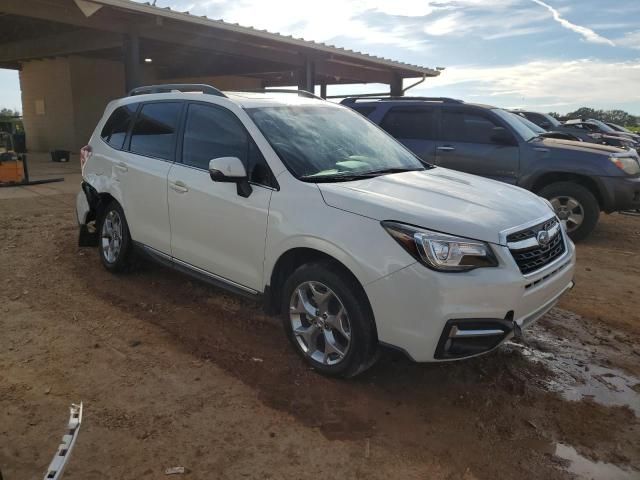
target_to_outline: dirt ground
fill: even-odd
[[[413,364],[397,354],[386,351],[373,369],[350,382],[325,378],[306,368],[287,343],[278,319],[263,316],[259,306],[153,264],[125,276],[113,276],[102,269],[95,249],[78,248],[73,195],[64,191],[0,198],[0,466],[5,480],[41,478],[65,430],[70,402],[84,402],[84,421],[64,479],[115,479],[164,478],[166,467],[186,466],[185,479],[304,479],[308,478],[415,479],[640,479],[640,277],[640,217],[604,215],[595,235],[578,247],[577,287],[518,343],[510,343],[479,359],[443,365]]]

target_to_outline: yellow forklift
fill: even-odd
[[[14,138],[12,134],[0,131],[0,187],[32,185],[64,181],[64,178],[56,178],[37,180],[30,180],[27,162],[27,157],[26,153],[17,153],[14,147]]]

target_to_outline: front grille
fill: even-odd
[[[522,231],[508,235],[507,239],[510,246],[510,251],[520,270],[524,274],[528,274],[536,271],[551,263],[562,256],[566,252],[566,247],[561,230],[558,228],[557,233],[550,240],[548,244],[544,245],[539,244],[537,240],[538,233],[543,230],[551,231],[558,223],[557,219],[553,218],[540,224]],[[534,245],[523,248],[512,248],[513,242],[521,242],[530,243],[529,238],[533,240]]]
[[[514,233],[507,235],[507,242],[510,243],[525,240],[531,238],[536,238],[537,234],[540,230],[550,230],[558,222],[555,217],[548,220],[542,223],[524,230]]]

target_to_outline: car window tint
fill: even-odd
[[[184,164],[203,169],[208,170],[210,160],[221,157],[238,157],[244,164],[251,182],[267,185],[273,185],[270,171],[262,154],[238,118],[233,113],[226,109],[218,107],[198,104],[191,104],[188,110],[184,135],[182,160]]]
[[[171,161],[174,159],[175,147],[179,117],[182,106],[181,102],[161,102],[144,104],[135,122],[131,136],[130,152]]]
[[[494,133],[494,128],[500,126],[487,116],[468,111],[442,110],[442,139],[448,141],[454,141],[472,143],[493,143],[491,139]]]
[[[436,138],[435,131],[435,109],[431,108],[415,107],[393,107],[388,112],[383,119],[380,126],[395,138],[402,139],[414,139],[427,140]]]
[[[105,124],[101,132],[101,138],[108,144],[117,149],[121,149],[123,145],[132,120],[138,105],[139,104],[131,104],[116,108]]]
[[[377,107],[373,106],[354,105],[349,107],[366,117],[368,117],[372,112],[376,110],[376,108]]]

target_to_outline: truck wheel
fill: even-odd
[[[594,229],[599,219],[600,209],[598,202],[594,195],[586,188],[579,184],[571,182],[557,182],[549,185],[541,189],[538,194],[550,201],[556,213],[560,220],[565,222],[569,237],[575,242],[582,240],[588,236]]]
[[[347,378],[357,375],[371,366],[377,358],[377,339],[371,310],[364,293],[356,280],[345,274],[331,262],[323,262],[302,265],[288,278],[282,291],[282,308],[284,329],[295,350],[315,369],[327,375]]]
[[[130,270],[133,264],[132,259],[132,242],[123,209],[116,201],[112,201],[101,214],[100,221],[100,235],[98,248],[101,260],[105,268],[113,273],[119,273]]]

